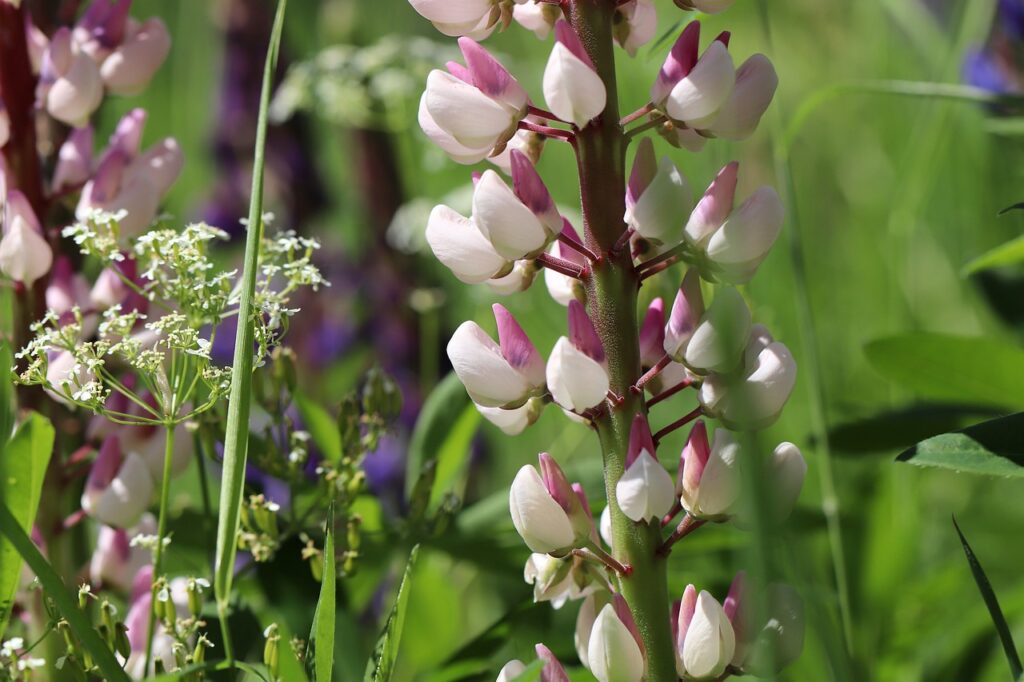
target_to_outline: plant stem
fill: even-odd
[[[609,254],[607,260],[593,268],[593,275],[586,280],[589,313],[606,351],[611,390],[624,398],[623,404],[595,422],[603,453],[606,492],[611,511],[614,557],[622,564],[631,566],[631,575],[619,577],[620,591],[627,601],[643,641],[647,659],[647,682],[676,682],[675,656],[670,627],[670,601],[667,588],[666,561],[655,553],[661,542],[660,524],[635,524],[623,514],[616,501],[616,485],[623,472],[633,416],[646,411],[643,395],[628,391],[641,373],[636,305],[638,285],[629,253],[612,251],[626,228],[623,223],[625,187],[625,139],[619,121],[612,35],[613,0],[601,0],[592,2],[574,2],[565,8],[569,21],[578,34],[608,91],[605,111],[575,135],[586,243],[592,251]]]
[[[152,660],[152,642],[155,631],[156,619],[156,588],[159,579],[162,574],[164,539],[166,535],[167,517],[174,450],[175,426],[171,421],[164,424],[165,432],[165,447],[161,485],[156,548],[154,552],[153,573],[153,584],[151,588],[151,604],[147,632],[145,664],[145,670],[149,671]]]
[[[698,418],[703,413],[703,408],[699,405],[698,407],[654,434],[653,439],[656,446],[662,438]]]

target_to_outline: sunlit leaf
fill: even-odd
[[[333,526],[334,517],[333,509],[328,513],[326,538],[324,549],[324,562],[321,589],[314,616],[306,658],[307,662],[311,662],[312,679],[322,682],[331,680],[333,667],[336,615],[336,585],[337,575]]]
[[[1024,477],[1024,412],[984,422],[956,432],[939,435],[923,441],[900,454],[896,459],[918,465],[944,468],[961,472],[997,476]]]
[[[969,275],[986,269],[1024,263],[1024,236],[1020,236],[993,249],[970,261],[963,269],[963,275]]]

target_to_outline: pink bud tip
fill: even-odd
[[[693,332],[704,312],[703,299],[701,293],[698,273],[691,269],[685,276],[673,304],[667,326],[670,333],[678,338]]]
[[[641,356],[645,361],[656,362],[663,353],[664,337],[664,301],[660,297],[653,300],[648,308],[641,326],[639,337]]]
[[[710,457],[710,446],[706,426],[703,420],[698,420],[691,430],[686,444],[681,454],[679,472],[679,483],[684,488],[696,488],[699,484],[705,467]]]
[[[677,83],[688,75],[698,61],[698,55],[700,35],[700,21],[692,21],[682,32],[671,49],[662,66],[651,92],[651,98],[653,102],[660,103]]]
[[[477,42],[467,37],[462,37],[457,41],[465,59],[470,79],[466,80],[453,72],[453,75],[472,84],[490,97],[500,97],[514,83],[514,79],[501,63]]]
[[[715,41],[721,42],[724,46],[728,47],[731,36],[731,33],[728,31],[724,31],[718,35],[715,39]]]
[[[739,571],[734,578],[732,582],[727,596],[723,604],[723,609],[727,617],[731,621],[735,621],[735,617],[738,611],[739,606],[742,601],[745,590],[746,582],[746,576],[744,571]]]
[[[459,80],[467,84],[472,85],[472,76],[469,70],[463,65],[455,61],[449,61],[445,63],[447,69],[450,74]]]
[[[637,414],[634,418],[631,429],[629,444],[627,452],[626,463],[627,468],[634,463],[641,453],[646,450],[652,457],[656,456],[656,448],[647,419],[641,414]]]
[[[88,478],[87,486],[93,489],[103,490],[114,480],[121,467],[122,457],[118,437],[109,435],[103,442],[101,446]]]
[[[575,300],[571,300],[568,307],[568,325],[570,341],[576,348],[598,362],[604,362],[605,358],[603,347],[592,322],[588,316],[582,304]]]
[[[539,461],[541,477],[549,494],[568,514],[573,508],[572,502],[575,497],[575,493],[562,470],[555,460],[547,453],[540,453],[538,457]]]
[[[539,216],[554,208],[554,203],[546,186],[533,164],[524,153],[513,148],[510,152],[510,161],[514,192],[518,199],[535,214]]]
[[[583,509],[589,519],[593,520],[593,515],[585,492],[581,484],[577,482],[572,484],[572,489],[578,498]]]
[[[658,166],[654,151],[653,143],[648,136],[641,139],[636,153],[627,187],[626,198],[626,205],[629,210],[639,201],[640,197],[653,180],[657,174]]]
[[[645,652],[645,647],[637,626],[627,602],[621,594],[616,593],[613,597],[613,606],[616,614],[619,619],[627,628],[632,635],[641,651]]]
[[[542,643],[539,643],[534,646],[538,659],[545,662],[540,677],[541,682],[569,682],[568,676],[562,665],[552,651]]]
[[[677,621],[678,625],[677,640],[680,650],[685,639],[687,631],[693,619],[695,612],[698,594],[694,585],[690,584],[685,589],[680,604],[679,613]]]
[[[556,41],[564,45],[574,55],[586,64],[596,71],[594,64],[579,38],[568,22],[563,19],[558,21],[555,26]]]
[[[495,303],[492,308],[497,325],[499,344],[503,357],[514,368],[520,369],[542,361],[538,352],[526,334],[510,312],[503,306]]]

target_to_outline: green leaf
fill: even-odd
[[[980,423],[957,432],[943,434],[927,439],[900,454],[896,460],[918,465],[950,469],[960,472],[997,476],[1024,477],[1024,412]]]
[[[1013,679],[1019,681],[1024,675],[1024,671],[1006,620],[990,583],[981,565],[953,516],[953,523],[960,540],[974,579],[984,600],[998,635],[1009,665]]]
[[[222,622],[227,615],[235,566],[239,520],[245,476],[252,390],[254,327],[253,323],[255,287],[262,228],[263,190],[268,107],[273,74],[277,61],[287,0],[279,0],[265,61],[255,141],[252,186],[241,287],[225,437],[222,482],[219,511],[215,569],[215,595]],[[224,642],[229,659],[232,655],[230,642]]]
[[[427,462],[438,458],[444,445],[456,423],[463,414],[467,406],[473,408],[462,384],[454,373],[450,373],[439,383],[425,400],[410,439],[407,461],[406,483],[408,496]]]
[[[307,650],[306,661],[312,663],[311,669],[312,679],[319,682],[330,681],[332,677],[335,642],[336,608],[336,582],[337,574],[334,541],[334,515],[333,506],[328,513],[326,526],[327,530],[324,551],[324,562],[320,593],[315,612]]]
[[[0,498],[26,533],[30,530],[35,520],[44,480],[54,443],[54,429],[48,420],[33,412],[6,445],[0,444]],[[0,537],[0,641],[3,637],[21,574],[21,559],[14,545],[6,539]]]
[[[13,381],[11,374],[11,369],[13,365],[13,357],[7,343],[0,343],[0,448],[11,437],[15,419],[16,407],[16,400]],[[0,635],[2,635],[2,627],[0,627]]]
[[[293,397],[304,426],[309,432],[313,441],[321,451],[325,458],[332,462],[339,462],[342,455],[342,446],[340,434],[335,420],[324,408],[300,393],[294,393]]]
[[[986,269],[1017,264],[1024,262],[1024,234],[987,252],[969,262],[963,269],[962,274],[967,276]]]
[[[998,416],[1002,413],[996,409],[974,405],[918,403],[881,411],[852,421],[836,425],[828,430],[829,445],[838,452],[859,454],[863,453],[901,450],[912,444],[934,436],[959,429],[983,419]]]
[[[884,377],[926,398],[964,403],[968,402],[1005,407],[1024,407],[1024,349],[995,339],[957,336],[920,332],[877,340],[866,344],[865,351],[869,363]]]
[[[5,503],[0,503],[0,534],[6,537],[28,565],[41,584],[45,595],[55,603],[59,611],[79,640],[92,657],[105,680],[116,682],[129,682],[130,678],[121,668],[113,653],[93,627],[89,618],[78,606],[77,595],[68,590],[59,576],[44,558]]]
[[[397,594],[396,600],[382,634],[378,640],[373,656],[369,659],[363,682],[390,682],[392,677],[399,650],[407,607],[411,590],[411,580],[420,547],[416,544],[411,551],[402,581]]]

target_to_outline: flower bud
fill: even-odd
[[[0,240],[0,271],[13,280],[23,282],[26,286],[30,286],[50,270],[53,260],[52,250],[43,235],[38,221],[27,199],[22,193],[16,190],[8,190],[4,209],[3,236]]]
[[[553,113],[560,118],[571,122],[581,129],[604,110],[607,97],[605,86],[578,37],[567,22],[561,20],[555,25],[556,41],[546,66],[543,78],[543,90],[546,102]]]
[[[735,68],[727,47],[723,40],[716,39],[705,51],[690,71],[673,86],[665,102],[666,113],[674,120],[686,123],[690,128],[702,128],[712,120],[731,95],[735,82]]]
[[[498,254],[491,243],[481,232],[474,221],[464,217],[446,205],[438,205],[431,211],[426,230],[426,239],[436,257],[461,281],[468,284],[478,284],[500,275],[511,269],[511,264]]]
[[[631,0],[617,6],[615,19],[613,21],[613,36],[615,40],[631,57],[635,57],[638,48],[651,40],[656,32],[657,28],[657,14],[652,0]]]
[[[653,146],[650,138],[643,138],[638,148],[627,191],[624,222],[643,238],[659,246],[678,239],[678,233],[682,225],[680,216],[687,214],[692,208],[691,191],[685,179],[670,158],[665,157],[655,165]]]
[[[432,23],[438,31],[449,36],[458,36],[467,35],[480,30],[482,24],[486,25],[496,4],[494,0],[409,0],[415,11]]]
[[[531,397],[540,393],[544,386],[544,361],[512,315],[502,305],[494,304],[493,309],[498,328],[499,343],[495,343],[475,322],[467,321],[458,328],[447,346],[448,355],[457,374],[475,403],[487,407],[515,408],[521,406]]]
[[[703,297],[701,292],[699,275],[696,270],[691,269],[685,275],[675,299],[667,324],[665,325],[663,346],[664,352],[677,361],[683,361],[689,344],[697,327],[705,313]]]
[[[657,78],[650,91],[651,102],[662,109],[668,97],[675,85],[689,73],[697,62],[698,56],[700,32],[700,21],[693,21],[688,24],[677,39],[663,63]]]
[[[92,126],[73,129],[59,150],[53,177],[52,190],[58,193],[64,190],[73,188],[83,184],[87,181],[92,172],[93,140],[94,135]]]
[[[678,619],[677,650],[677,671],[681,677],[697,680],[711,680],[719,677],[732,660],[736,644],[733,628],[722,607],[708,591],[702,591],[698,594],[693,585],[689,585],[684,592]]]
[[[514,526],[532,552],[563,555],[583,541],[587,540],[592,523],[558,465],[548,454],[542,453],[539,458],[543,476],[531,465],[523,466],[514,479],[510,491],[510,511]]]
[[[51,116],[73,127],[81,127],[98,107],[103,96],[103,84],[97,64],[80,48],[77,42],[72,40],[71,31],[63,26],[53,35],[43,59],[37,97]]]
[[[749,58],[737,69],[735,86],[730,97],[719,111],[709,130],[717,136],[732,140],[744,140],[753,133],[774,96],[778,83],[778,77],[770,60],[762,54],[755,54]]]
[[[805,627],[803,602],[796,590],[789,585],[778,583],[773,583],[767,587],[766,603],[767,619],[761,627],[746,633],[743,660],[734,662],[743,672],[759,677],[770,677],[776,674],[799,657],[803,647]]]
[[[763,186],[757,190],[738,208],[732,212],[721,228],[712,235],[707,245],[707,255],[716,278],[722,281],[734,284],[742,284],[749,281],[780,233],[784,220],[784,211],[780,198],[774,189],[769,186]]]
[[[72,29],[73,40],[93,59],[99,64],[118,45],[124,41],[129,20],[131,0],[93,0]]]
[[[100,68],[100,73],[107,88],[111,93],[119,95],[135,95],[142,91],[165,60],[170,50],[170,37],[163,21],[156,17],[152,17],[139,24],[130,20],[125,41],[117,46],[103,62]]]
[[[576,300],[582,303],[586,300],[586,293],[583,284],[579,279],[565,275],[549,268],[544,268],[545,284],[551,297],[557,302],[565,306],[569,305],[570,301]],[[577,265],[584,266],[588,263],[584,256],[578,251],[555,240],[551,245],[548,251],[553,256],[567,260]],[[577,243],[581,243],[579,235],[566,219],[561,233]]]
[[[672,507],[675,497],[674,484],[670,475],[656,458],[656,448],[646,418],[638,413],[634,419],[631,431],[624,472],[616,485],[616,498],[619,506],[625,515],[633,521],[649,523],[654,520],[660,520]]]
[[[569,304],[569,337],[561,337],[556,343],[547,364],[546,375],[548,388],[556,403],[567,410],[580,413],[601,403],[610,389],[603,348],[591,321],[578,301],[572,300]]]
[[[538,659],[544,663],[540,673],[540,680],[543,682],[569,682],[569,678],[564,668],[550,649],[542,644],[539,643],[534,646]]]
[[[695,372],[705,374],[711,371],[722,372],[731,370],[739,363],[749,338],[751,323],[751,314],[743,298],[735,288],[723,287],[717,290],[714,299],[690,337],[683,358],[684,363]]]
[[[144,514],[139,523],[130,532],[122,528],[115,528],[108,526],[101,526],[89,565],[89,577],[91,582],[105,588],[110,587],[125,593],[131,589],[134,578],[143,567],[151,561],[151,554],[148,549],[141,547],[131,547],[130,538],[139,533],[148,534],[156,534],[156,520],[149,514]]]
[[[538,266],[531,260],[517,260],[512,269],[507,275],[487,280],[486,284],[489,289],[496,294],[506,296],[525,291],[532,285],[539,271]]]
[[[577,616],[574,637],[575,646],[580,662],[589,669],[588,652],[589,644],[594,625],[598,615],[605,606],[611,603],[611,596],[606,590],[600,590],[586,596],[581,605]]]
[[[684,509],[694,517],[715,521],[725,520],[731,513],[740,491],[741,483],[738,467],[739,444],[731,433],[720,427],[715,431],[713,444],[709,447],[706,428],[703,421],[698,421],[691,430],[688,440],[681,454],[679,481],[680,501]]]
[[[772,479],[772,521],[781,522],[788,518],[796,504],[799,497],[807,470],[807,464],[798,447],[791,442],[783,442],[774,449],[770,463],[770,475]]]
[[[481,415],[508,435],[514,436],[520,434],[529,426],[536,422],[544,408],[544,401],[540,398],[530,398],[526,403],[519,407],[510,409],[506,409],[495,407],[486,407],[475,403],[476,408]]]
[[[88,477],[81,500],[82,507],[85,512],[104,524],[118,528],[127,528],[138,522],[152,498],[154,484],[148,468],[144,461],[132,452],[123,457],[117,436],[110,436],[103,443]]]
[[[623,623],[612,604],[608,604],[601,609],[594,623],[588,645],[587,659],[591,672],[601,682],[638,682],[643,678],[645,667],[644,658],[639,645],[627,625]]]
[[[796,379],[796,363],[786,346],[773,340],[770,333],[761,325],[754,325],[745,352],[741,371],[738,377],[715,374],[710,374],[701,386],[699,397],[706,414],[719,419],[728,427],[757,429],[764,428],[776,420],[794,387]]]
[[[739,163],[731,162],[721,169],[691,213],[685,228],[685,238],[698,248],[706,249],[708,240],[720,229],[732,211],[736,188]]]
[[[526,667],[524,663],[517,659],[513,659],[504,665],[499,672],[495,682],[511,682],[526,671]]]
[[[508,261],[534,257],[543,250],[552,235],[534,212],[517,197],[494,170],[486,170],[475,187],[473,197],[473,220],[485,238],[489,240],[498,254]],[[562,225],[558,218],[558,229]]]
[[[513,19],[524,28],[533,32],[541,40],[546,39],[557,21],[563,16],[559,7],[550,3],[536,0],[527,0],[515,4],[512,10]]]

